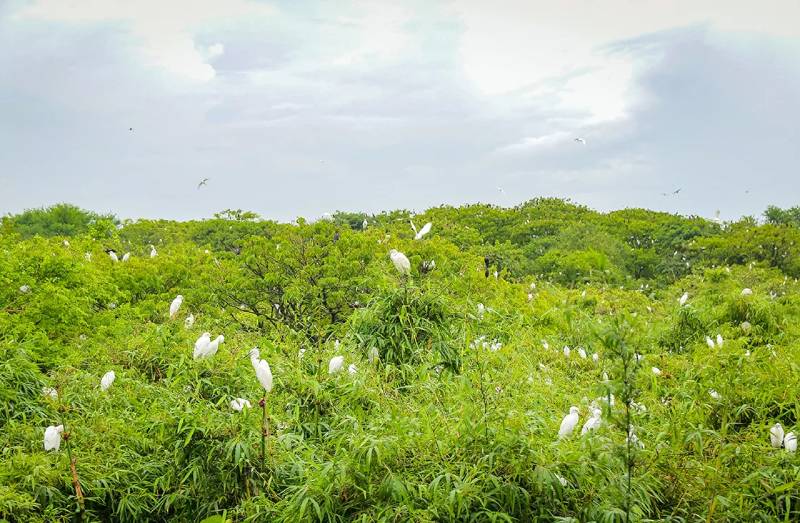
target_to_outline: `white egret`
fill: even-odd
[[[722,336],[718,333],[716,337],[716,344],[718,348],[721,348],[723,345],[724,341]]]
[[[86,261],[91,261],[92,255],[92,253],[87,251],[86,253],[85,251],[84,257]]]
[[[153,244],[149,245],[150,249],[150,258],[152,258],[156,257],[158,253],[157,252],[157,251]]]
[[[563,349],[563,353],[565,357],[569,358],[571,350],[570,351],[570,347],[565,345]]]
[[[396,269],[403,275],[409,275],[411,266],[409,259],[402,253],[394,249],[390,250],[390,258]]]
[[[532,301],[533,297],[533,295],[532,293],[528,293],[527,296],[527,300],[528,302]]]
[[[780,423],[777,423],[770,428],[770,439],[771,445],[775,448],[779,448],[782,446],[784,438],[784,429]]]
[[[594,363],[598,363],[599,361],[599,354],[595,352],[592,356],[592,359]]]
[[[486,308],[483,303],[478,303],[477,306],[477,313],[479,318],[483,316],[485,312]]]
[[[21,287],[20,285],[19,291],[24,294],[26,294],[30,293],[31,289],[32,288],[28,285],[22,285]]]
[[[420,240],[431,231],[432,226],[432,222],[427,222],[418,232],[412,221],[411,225],[414,230],[415,234],[414,240]]]
[[[304,348],[302,348],[298,350],[298,359],[303,359],[306,349]]]
[[[261,385],[267,393],[271,392],[273,385],[273,378],[270,367],[267,361],[260,358],[260,353],[257,348],[253,348],[249,353],[250,359],[258,380]]]
[[[741,291],[741,295],[744,296],[749,296],[753,294],[753,291],[749,288],[745,288]]]
[[[368,227],[368,222],[366,218],[365,218],[362,223],[362,230],[366,230]]]
[[[585,350],[583,348],[579,348],[578,351],[579,356],[583,359],[585,359],[587,358],[587,354]]]
[[[566,487],[568,483],[566,479],[562,476],[558,474],[554,474],[557,479],[561,485],[562,487]]]
[[[64,428],[62,424],[57,426],[51,425],[46,428],[44,435],[44,447],[45,451],[53,450],[58,451],[60,447],[61,439]]]
[[[206,352],[202,357],[208,357],[212,356],[216,353],[218,349],[220,344],[224,342],[225,339],[223,335],[219,335],[207,345]]]
[[[198,359],[204,357],[208,347],[211,341],[209,332],[204,332],[196,341],[194,347],[193,358]]]
[[[796,452],[797,446],[797,440],[796,436],[793,432],[789,432],[784,439],[784,446],[787,451],[792,453]]]
[[[58,394],[56,389],[51,387],[43,387],[42,390],[42,394],[47,397],[54,400],[58,399]]]
[[[747,333],[751,330],[752,326],[750,322],[746,321],[744,321],[740,326],[742,330],[746,333]]]
[[[705,339],[707,344],[709,348],[715,348],[715,344],[713,340],[708,336],[706,336]]]
[[[594,408],[590,417],[585,423],[582,428],[581,433],[582,435],[592,430],[599,428],[601,421],[601,415],[602,411],[598,408]]]
[[[123,254],[122,258],[122,262],[128,262],[130,258],[131,255],[130,252],[127,252]]]
[[[183,301],[183,295],[177,295],[175,299],[171,303],[169,310],[169,315],[170,319],[174,319],[176,316]]]
[[[117,262],[119,261],[119,259],[115,251],[110,249],[106,251],[112,261]]]
[[[101,379],[101,390],[105,391],[109,389],[113,383],[115,379],[115,372],[112,370],[104,374]]]
[[[237,412],[241,412],[245,408],[253,408],[249,400],[242,398],[236,398],[230,402],[230,407]]]
[[[186,329],[191,329],[195,322],[195,318],[193,314],[190,313],[186,318],[184,321],[184,325]]]
[[[679,299],[679,304],[680,306],[684,306],[687,303],[689,295],[688,292],[684,292],[684,293]]]
[[[721,395],[716,390],[712,389],[709,390],[709,395],[715,400],[719,400],[721,399]]]
[[[558,437],[562,438],[570,436],[574,430],[579,420],[579,409],[574,406],[570,406],[569,414],[564,417],[559,428]]]
[[[330,360],[328,370],[330,374],[335,374],[341,371],[343,366],[344,360],[344,356],[339,355],[334,357]]]
[[[348,373],[351,375],[355,375],[357,372],[357,366],[353,363],[351,363],[348,367]]]
[[[62,243],[64,247],[70,247],[70,243],[69,241],[65,239]]]
[[[549,345],[547,341],[546,340],[542,340],[542,345],[545,350],[549,350]]]
[[[379,362],[380,358],[378,349],[374,346],[373,346],[369,349],[368,354],[368,360],[370,364],[375,364]]]
[[[658,376],[662,375],[662,371],[658,368],[656,367],[652,367],[652,373],[657,376]]]
[[[603,372],[602,378],[603,382],[607,382],[609,381],[609,377],[607,373],[608,372]]]

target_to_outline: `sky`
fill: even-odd
[[[63,202],[125,218],[203,219],[225,209],[251,210],[271,219],[313,218],[337,210],[374,212],[480,202],[509,206],[540,196],[564,197],[602,211],[637,207],[728,219],[761,214],[767,205],[800,206],[800,3],[796,0],[753,1],[525,0],[401,1],[121,0],[0,0],[0,215]]]

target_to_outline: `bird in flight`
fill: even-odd
[[[129,132],[133,132],[134,129],[131,127],[129,128]]]
[[[586,145],[586,140],[583,138],[578,137],[573,140],[575,141],[582,144],[582,145]]]
[[[679,188],[675,190],[672,194],[676,195],[680,193],[681,189],[682,188]]]
[[[203,186],[206,185],[209,180],[209,178],[205,178],[198,184],[197,189],[199,189]]]

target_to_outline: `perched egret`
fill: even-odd
[[[712,389],[709,390],[709,395],[715,400],[719,400],[721,399],[721,395],[716,390]]]
[[[368,360],[370,364],[375,364],[379,362],[380,358],[378,349],[374,346],[373,346],[369,349],[368,354]]]
[[[411,266],[409,259],[402,253],[394,249],[390,250],[390,258],[396,269],[403,275],[409,275]]]
[[[56,389],[51,387],[43,387],[42,390],[42,394],[47,397],[54,400],[58,399],[58,394]]]
[[[362,223],[362,230],[366,230],[368,227],[368,222],[366,218],[365,218]]]
[[[69,241],[65,239],[62,243],[64,247],[70,247],[70,243]]]
[[[101,390],[105,391],[109,389],[113,383],[115,379],[115,372],[112,370],[104,374],[101,379]]]
[[[206,352],[203,357],[209,356],[208,357],[212,356],[216,353],[218,349],[220,344],[224,342],[225,339],[223,335],[219,335],[207,345]]]
[[[329,374],[335,374],[341,371],[343,366],[344,360],[344,356],[336,356],[331,359],[329,363],[329,367],[328,368]]]
[[[566,479],[562,476],[558,474],[555,474],[555,476],[561,485],[562,487],[566,487],[568,483]]]
[[[662,371],[658,368],[656,367],[652,367],[652,373],[657,376],[658,376],[662,375]]]
[[[570,351],[571,353],[570,347],[565,345],[563,349],[563,352],[564,356],[568,358],[570,355]]]
[[[19,291],[24,294],[26,294],[30,293],[31,289],[32,288],[28,285],[22,285],[21,287],[20,285]]]
[[[570,436],[574,430],[579,420],[579,409],[574,406],[570,406],[569,414],[564,417],[559,428],[558,437],[562,438]]]
[[[174,319],[178,312],[183,301],[183,295],[177,295],[175,299],[171,303],[169,310],[169,315],[170,319]]]
[[[746,321],[744,321],[740,326],[742,330],[746,333],[747,333],[751,330],[752,326],[750,322]]]
[[[156,257],[158,253],[157,252],[157,251],[153,244],[149,245],[150,249],[150,258],[152,258]]]
[[[592,356],[592,359],[594,363],[598,363],[599,361],[599,354],[595,352]]]
[[[546,340],[542,340],[542,345],[545,350],[549,350],[549,345],[547,341]]]
[[[789,433],[785,435],[784,442],[784,446],[787,451],[793,453],[797,450],[797,440],[796,436],[793,432],[789,432]]]
[[[84,257],[86,261],[91,261],[92,255],[92,253],[87,251],[86,253],[85,251]]]
[[[270,367],[267,361],[260,358],[260,354],[258,348],[253,348],[249,353],[250,359],[258,380],[261,385],[267,393],[271,392],[273,385],[273,378]]]
[[[207,351],[208,346],[211,341],[209,332],[204,332],[196,341],[194,347],[193,358],[198,359],[204,357]]]
[[[122,262],[128,262],[130,258],[131,255],[130,252],[127,252],[123,254],[122,258]]]
[[[298,350],[298,359],[303,359],[306,349],[304,348],[302,348]]]
[[[351,375],[353,375],[357,373],[357,366],[353,363],[351,363],[348,367],[348,373]]]
[[[190,329],[194,325],[195,319],[194,315],[190,313],[186,318],[184,321],[184,325],[186,329]]]
[[[583,359],[585,359],[587,358],[587,354],[585,350],[583,348],[579,348],[578,351],[579,356]]]
[[[723,345],[724,341],[722,336],[718,333],[716,337],[716,344],[718,348],[721,348]]]
[[[581,433],[582,435],[592,430],[599,428],[601,421],[601,415],[602,411],[598,408],[594,408],[590,417],[585,423],[582,428]]]
[[[252,408],[251,404],[248,399],[240,398],[234,398],[230,403],[230,407],[237,412],[241,412],[245,408]]]
[[[115,251],[111,249],[107,250],[106,251],[112,261],[117,262],[119,261],[119,259]]]
[[[749,288],[745,288],[741,291],[741,295],[744,296],[749,296],[753,294],[753,291]]]
[[[479,318],[483,316],[485,312],[486,308],[483,303],[478,303],[477,306],[477,313]]]
[[[679,299],[679,304],[680,306],[684,306],[688,300],[689,295],[688,292],[684,292],[684,293]]]
[[[713,340],[708,336],[706,336],[705,339],[708,346],[713,349],[715,346],[715,344]]]
[[[770,439],[771,445],[775,448],[779,448],[782,446],[784,438],[784,429],[780,423],[777,423],[770,428]]]
[[[45,451],[53,450],[58,451],[60,447],[61,440],[61,436],[64,430],[63,424],[57,426],[51,425],[46,428],[44,435],[44,447]]]

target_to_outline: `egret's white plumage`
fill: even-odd
[[[714,341],[708,336],[706,336],[705,339],[708,346],[708,347],[713,349],[715,346]]]
[[[782,446],[784,438],[784,429],[780,423],[777,423],[770,428],[770,441],[772,446],[776,448],[780,448]]]
[[[119,261],[119,259],[115,251],[111,250],[109,250],[108,253],[109,256],[112,261],[117,262]]]
[[[303,359],[306,349],[304,348],[300,348],[298,351],[298,359]]]
[[[709,390],[709,395],[715,400],[719,400],[721,399],[721,395],[716,390],[712,389]]]
[[[579,356],[583,359],[585,359],[587,358],[587,354],[585,350],[583,348],[579,348],[578,351]]]
[[[26,294],[30,293],[31,289],[32,288],[28,285],[22,285],[21,287],[20,285],[19,291],[24,294]]]
[[[156,257],[158,253],[157,252],[156,248],[151,244],[150,247],[150,257],[152,258]]]
[[[395,267],[400,274],[406,275],[410,273],[411,264],[408,258],[402,253],[394,249],[390,250],[390,258]]]
[[[214,340],[210,341],[206,348],[206,352],[202,357],[208,357],[212,356],[216,353],[218,349],[220,344],[223,343],[225,339],[223,335],[218,335]]]
[[[344,356],[339,355],[334,357],[330,360],[328,370],[330,374],[335,374],[341,371],[343,366],[344,360]]]
[[[112,370],[104,374],[101,379],[101,390],[105,391],[109,389],[113,383],[115,379],[115,372]]]
[[[86,261],[91,261],[92,256],[91,252],[85,252],[84,257]]]
[[[432,222],[428,222],[418,231],[417,232],[415,228],[415,233],[416,233],[414,238],[415,240],[419,240],[429,233],[432,227]],[[413,222],[412,225],[413,227]]]
[[[571,435],[578,423],[579,419],[579,409],[573,405],[570,409],[569,414],[564,417],[559,428],[558,437],[561,438],[567,437]]]
[[[123,254],[122,261],[125,262],[129,261],[131,255],[130,252],[127,252]]]
[[[593,362],[598,363],[599,361],[599,354],[597,353],[593,353],[592,358]]]
[[[724,341],[722,336],[720,335],[722,334],[717,334],[716,339],[716,344],[718,348],[721,348],[723,345]]]
[[[251,362],[259,382],[266,392],[267,393],[271,392],[273,385],[273,378],[270,367],[267,361],[260,358],[259,349],[255,348],[249,352]]]
[[[753,291],[749,288],[745,288],[741,291],[741,295],[744,296],[749,296],[753,294]]]
[[[196,341],[194,347],[193,358],[198,359],[204,357],[207,351],[208,346],[211,341],[209,332],[204,332]]]
[[[357,370],[357,366],[353,363],[351,363],[348,367],[348,373],[352,375],[356,374],[358,369]]]
[[[61,436],[64,430],[63,425],[54,426],[52,425],[46,428],[44,435],[44,447],[45,451],[53,450],[58,451],[60,447],[61,440]]]
[[[601,421],[601,415],[602,411],[598,408],[594,408],[590,417],[585,423],[582,428],[581,434],[585,434],[589,431],[599,428]]]
[[[186,329],[191,329],[195,322],[195,318],[194,315],[190,313],[186,318],[184,321],[184,325]]]
[[[684,292],[684,293],[679,299],[679,305],[682,306],[686,304],[688,300],[689,295],[688,292]]]
[[[564,356],[568,358],[570,356],[571,350],[569,346],[564,346],[563,351]]]
[[[797,446],[797,440],[796,436],[793,432],[789,432],[789,433],[785,435],[784,442],[784,446],[787,451],[792,453],[796,452]]]
[[[170,319],[174,319],[178,312],[183,301],[183,295],[177,295],[175,299],[171,303],[169,310]]]
[[[663,373],[662,372],[658,367],[652,367],[652,369],[651,370],[654,375],[659,376]]]
[[[237,412],[241,412],[245,408],[252,408],[251,404],[248,399],[240,398],[234,398],[230,403],[230,407]]]

